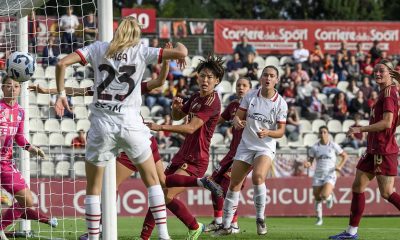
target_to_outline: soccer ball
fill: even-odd
[[[36,63],[34,59],[29,53],[21,52],[13,52],[8,58],[6,62],[6,69],[8,76],[12,77],[15,80],[19,82],[24,82],[30,80],[34,73],[36,65]]]

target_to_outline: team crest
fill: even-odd
[[[199,111],[201,107],[201,104],[196,102],[197,103],[194,103],[192,107],[192,111]]]

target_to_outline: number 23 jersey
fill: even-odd
[[[109,46],[109,42],[100,42],[98,41],[88,46],[75,51],[80,56],[82,65],[90,63],[94,70],[93,102],[89,106],[91,113],[91,117],[100,117],[104,120],[109,121],[126,126],[141,128],[143,124],[140,114],[140,108],[142,103],[141,90],[141,83],[143,75],[147,65],[156,61],[160,62],[162,59],[162,49],[147,47],[140,44],[126,49],[122,52],[116,54],[108,59],[104,57]]]

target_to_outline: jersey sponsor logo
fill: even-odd
[[[96,108],[104,109],[108,109],[107,110],[120,113],[121,111],[121,109],[123,105],[121,104],[112,104],[96,102],[94,105]]]
[[[248,114],[248,117],[254,120],[259,121],[263,123],[273,124],[273,120],[272,119],[268,119],[268,117],[260,113],[251,113],[253,114]]]

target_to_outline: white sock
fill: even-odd
[[[234,214],[237,209],[238,204],[239,200],[240,191],[236,192],[234,192],[228,189],[225,200],[224,201],[223,209],[224,215],[223,213],[223,218],[222,223],[223,221],[224,228],[229,228],[231,224]]]
[[[317,216],[317,218],[321,219],[322,217],[322,201],[315,201],[315,209]]]
[[[266,186],[265,184],[262,184],[258,185],[253,185],[254,191],[254,193],[253,198],[256,211],[256,218],[264,219],[265,217],[266,196]]]
[[[86,195],[84,202],[85,206],[86,222],[88,230],[89,238],[89,240],[99,240],[100,230],[101,211],[100,204],[100,196],[96,195]]]
[[[355,235],[357,233],[358,229],[358,227],[354,227],[349,225],[347,230],[345,231],[348,233],[352,235]]]
[[[148,196],[149,208],[152,213],[154,219],[158,230],[159,238],[168,239],[170,238],[168,233],[167,224],[167,220],[166,207],[164,198],[164,194],[161,185],[153,185],[155,186],[151,186],[147,189],[148,191]]]
[[[214,220],[216,224],[222,224],[222,217],[215,217]]]
[[[197,185],[200,187],[204,187],[203,183],[199,180],[202,178],[197,178]]]

